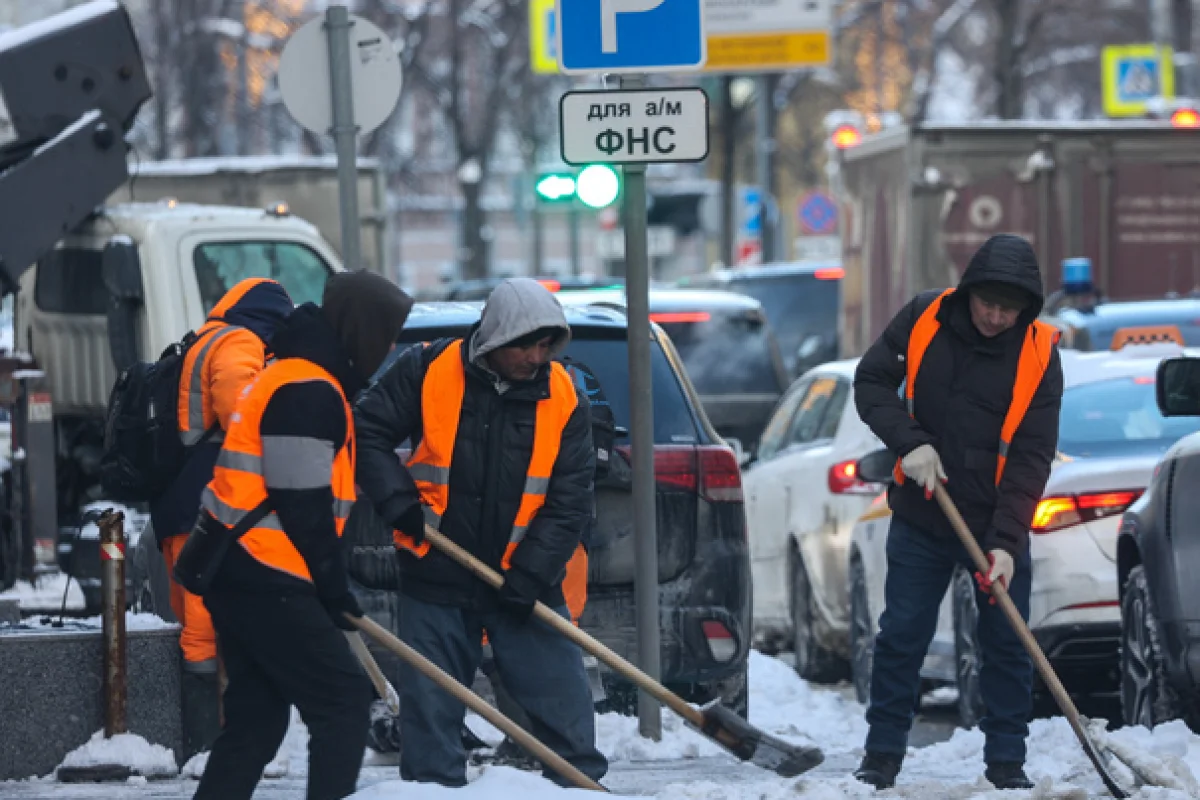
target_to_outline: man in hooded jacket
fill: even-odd
[[[463,339],[445,339],[407,349],[359,401],[354,412],[359,438],[358,483],[381,517],[394,529],[401,574],[398,632],[401,638],[463,684],[470,685],[481,662],[481,639],[486,630],[499,675],[512,698],[527,712],[535,736],[589,777],[599,780],[608,764],[596,748],[591,694],[579,648],[550,629],[529,619],[538,599],[568,617],[561,583],[593,510],[594,455],[588,399],[553,357],[565,348],[571,334],[558,299],[534,280],[519,278],[502,282],[489,297],[480,320]],[[464,786],[466,758],[460,734],[465,708],[410,666],[401,665],[401,774],[403,779]],[[498,593],[422,539],[427,522],[506,577]],[[395,451],[407,439],[414,447],[406,465],[399,462]]]
[[[201,598],[188,592],[174,580],[171,572],[196,518],[204,486],[211,480],[223,437],[241,392],[265,368],[270,338],[294,308],[284,287],[271,279],[249,278],[234,285],[213,308],[187,353],[180,382],[177,426],[182,442],[189,450],[181,471],[164,494],[151,503],[152,531],[163,555],[170,582],[170,606],[181,627],[180,642],[183,655],[182,686],[183,757],[209,749],[219,732],[219,693],[216,633]]]
[[[340,538],[354,498],[355,430],[349,402],[382,364],[407,318],[412,302],[396,285],[371,272],[337,273],[328,279],[321,307],[308,303],[298,307],[271,339],[276,358],[241,395],[204,498],[198,526],[211,531],[248,528],[229,548],[204,599],[217,631],[228,678],[224,699],[225,725],[215,744],[195,797],[199,800],[247,800],[287,732],[290,707],[295,705],[309,730],[308,800],[335,800],[354,793],[363,755],[373,690],[340,629],[355,630],[345,615],[363,616],[348,584]]]
[[[940,481],[988,556],[991,567],[987,575],[977,574],[978,636],[982,651],[981,692],[986,711],[980,725],[985,735],[986,777],[999,789],[1032,787],[1023,770],[1032,680],[1031,663],[1015,632],[987,593],[994,581],[1002,581],[1023,617],[1028,618],[1031,582],[1028,530],[1048,477],[1056,450],[1063,381],[1054,328],[1036,320],[1043,306],[1043,288],[1035,255],[1027,240],[1005,233],[989,239],[972,258],[956,290],[923,292],[904,307],[863,357],[855,375],[855,403],[862,419],[900,460],[888,500],[893,514],[886,550],[885,606],[875,644],[865,754],[855,777],[880,789],[892,786],[900,769],[918,697],[920,666],[935,631],[939,606],[957,565],[976,570],[931,492]]]

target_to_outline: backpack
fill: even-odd
[[[166,348],[156,362],[137,362],[120,373],[109,398],[104,431],[104,448],[100,463],[100,481],[105,497],[118,502],[133,503],[153,501],[164,493],[179,474],[190,452],[210,439],[219,429],[219,422],[210,427],[195,445],[185,447],[178,432],[178,398],[183,366],[187,353],[199,338],[194,331]]]
[[[612,408],[594,371],[582,362],[563,355],[559,360],[563,365],[574,382],[588,398],[590,404],[592,435],[596,459],[595,479],[600,479],[606,476],[609,471],[615,438],[616,425]]]

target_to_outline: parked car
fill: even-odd
[[[652,363],[659,568],[662,632],[661,670],[663,682],[695,703],[719,699],[745,716],[747,712],[747,668],[751,637],[751,582],[741,479],[734,452],[722,443],[709,423],[672,344],[658,325],[652,327]],[[634,611],[635,554],[628,436],[629,410],[626,319],[613,308],[566,307],[573,338],[564,355],[592,369],[614,413],[618,436],[609,474],[596,483],[596,521],[589,552],[589,600],[581,623],[584,629],[623,656],[635,662],[637,638]],[[354,545],[350,571],[370,584],[396,568],[390,529],[378,520],[367,502],[359,502],[351,514],[344,534]],[[381,371],[408,345],[445,337],[462,337],[479,317],[482,303],[419,303],[413,307],[398,345]],[[138,549],[152,572],[138,578],[139,596],[148,597],[154,611],[166,617],[165,572],[156,547],[151,541]],[[401,598],[395,593],[356,586],[365,612],[394,631],[394,615]],[[604,677],[611,706],[627,711],[636,705],[636,692],[606,671]],[[397,678],[393,656],[377,651],[379,661],[394,682]]]
[[[678,282],[681,287],[721,289],[745,294],[761,302],[770,324],[775,332],[788,376],[796,377],[811,368],[839,357],[839,323],[841,284],[844,274],[840,261],[807,261],[802,262],[724,269],[685,277]]]
[[[666,332],[680,356],[707,416],[720,436],[727,440],[737,440],[736,448],[748,451],[753,449],[788,382],[773,331],[759,302],[743,295],[721,291],[650,288],[649,297],[650,318]],[[623,310],[626,302],[623,288],[559,292],[558,297],[564,305],[601,305]]]
[[[845,674],[849,654],[846,564],[851,526],[879,493],[881,485],[863,483],[856,474],[856,459],[882,445],[859,417],[852,400],[854,372],[858,359],[828,363],[807,372],[793,383],[775,410],[744,476],[754,589],[754,622],[756,639],[766,651],[793,647],[797,672],[808,681],[833,681]]]
[[[1030,541],[1033,570],[1030,628],[1070,693],[1098,697],[1114,697],[1120,685],[1119,654],[1121,623],[1115,567],[1120,516],[1145,491],[1160,455],[1182,436],[1200,428],[1200,420],[1177,420],[1164,417],[1155,404],[1155,372],[1163,350],[1151,347],[1141,351],[1063,355],[1065,388],[1060,418],[1059,451],[1032,522]],[[964,724],[973,726],[983,711],[979,693],[979,648],[975,633],[977,615],[974,580],[969,570],[958,569],[946,596],[950,613],[943,613],[922,674],[932,680],[952,680],[959,689],[959,710]],[[850,535],[851,668],[857,690],[864,697],[869,678],[872,644],[882,609],[886,564],[884,549],[889,515],[881,506],[868,512]],[[858,466],[863,477],[879,476],[878,465],[867,464],[868,455]],[[885,471],[894,461],[887,455]]]
[[[1062,331],[1061,347],[1084,351],[1116,350],[1130,343],[1172,342],[1182,347],[1200,346],[1200,299],[1190,298],[1118,302],[1104,302],[1080,308],[1061,308],[1057,312],[1044,316],[1045,321],[1055,325]]]
[[[1192,729],[1200,729],[1200,561],[1197,531],[1200,509],[1200,433],[1192,433],[1175,442],[1155,468],[1149,487],[1124,515],[1117,544],[1116,579],[1120,590],[1121,628],[1121,704],[1125,724],[1150,726],[1181,717]],[[1160,410],[1178,429],[1193,431],[1200,425],[1200,357],[1164,359],[1157,371],[1157,399]]]
[[[599,288],[621,288],[624,284],[624,277],[590,276],[565,275],[567,276],[549,276],[534,278],[552,292]],[[486,300],[504,278],[495,277],[477,280],[465,280],[450,284],[441,299],[447,301],[465,301]]]

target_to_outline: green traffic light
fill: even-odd
[[[620,182],[615,169],[610,166],[602,164],[595,164],[586,167],[579,173],[575,181],[575,191],[580,201],[591,208],[600,209],[609,206],[617,199],[620,189]]]
[[[535,186],[535,190],[539,196],[548,201],[557,201],[567,199],[573,196],[576,191],[576,179],[569,175],[559,174],[551,174],[540,177]]]

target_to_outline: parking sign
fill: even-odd
[[[595,72],[628,73],[682,71],[701,68],[706,59],[703,0],[557,0],[558,44],[559,61],[563,72],[570,74]]]

